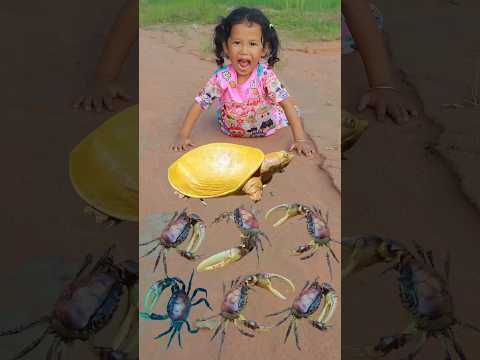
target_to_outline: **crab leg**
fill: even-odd
[[[337,296],[335,291],[328,283],[323,283],[322,286],[327,292],[325,296],[325,302],[323,306],[320,314],[317,320],[311,322],[314,327],[321,330],[325,330],[329,327],[328,323],[332,317],[335,311],[337,303]]]
[[[299,338],[297,326],[297,322],[295,320],[294,323],[294,332],[296,345],[297,349],[301,351],[301,350],[299,342]]]
[[[254,285],[263,288],[271,293],[275,296],[283,300],[286,300],[286,297],[273,287],[270,279],[277,279],[282,280],[289,285],[292,291],[295,291],[295,287],[292,281],[285,277],[281,275],[272,273],[258,273],[254,275],[255,279]]]
[[[221,252],[214,255],[202,261],[197,267],[198,272],[214,270],[225,267],[225,266],[237,261],[241,259],[250,252],[246,248],[242,246],[238,246]]]
[[[10,330],[8,330],[0,331],[0,336],[7,336],[17,334],[22,332],[30,328],[46,322],[50,321],[50,317],[49,316],[45,316],[28,324],[20,326],[14,329]]]
[[[253,337],[256,335],[247,332],[240,328],[240,327],[238,323],[239,320],[238,319],[234,319],[233,321],[234,325],[239,332],[243,335],[249,337]]]
[[[12,359],[12,360],[16,360],[21,358],[29,353],[37,347],[44,340],[46,336],[50,334],[51,329],[47,328],[42,334],[42,335],[25,348],[13,358]]]
[[[276,211],[280,209],[286,209],[286,214],[276,222],[273,226],[276,227],[283,224],[284,223],[289,219],[295,216],[299,215],[303,215],[302,207],[304,207],[303,205],[297,204],[282,204],[271,208],[266,214],[264,219],[268,219],[271,214]]]
[[[230,322],[231,321],[224,321],[223,324],[224,325],[222,330],[220,346],[218,356],[218,360],[221,358],[221,355],[225,338],[226,332],[227,329]]]

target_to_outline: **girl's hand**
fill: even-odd
[[[185,151],[189,150],[190,147],[194,147],[195,146],[192,142],[190,138],[179,135],[178,135],[176,139],[173,144],[170,145],[170,150],[176,152]]]
[[[113,111],[113,98],[119,98],[125,101],[131,101],[131,96],[126,93],[121,83],[115,80],[111,81],[106,81],[96,80],[87,90],[85,93],[87,95],[82,95],[76,98],[72,105],[76,109],[82,109],[88,111],[93,111],[101,112],[105,109],[109,111]]]
[[[295,140],[291,146],[290,145],[289,151],[297,150],[295,151],[300,155],[306,156],[307,157],[311,157],[315,151],[313,145],[312,145],[310,140]]]
[[[367,107],[371,107],[375,109],[378,121],[384,122],[387,114],[398,124],[400,125],[404,124],[410,120],[410,116],[416,117],[418,113],[415,107],[410,101],[406,100],[398,90],[386,88],[384,89],[374,88],[368,91],[363,96],[360,101],[358,109],[360,111],[364,110]]]

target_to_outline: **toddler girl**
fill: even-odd
[[[304,130],[298,109],[291,99],[288,92],[278,79],[273,70],[274,64],[278,61],[279,39],[274,27],[259,9],[241,7],[234,10],[215,27],[214,34],[215,53],[219,67],[198,94],[186,117],[175,142],[170,146],[173,151],[187,150],[189,146],[193,146],[190,136],[192,129],[202,110],[207,109],[215,100],[219,101],[216,117],[220,130],[226,135],[234,137],[262,137],[272,135],[279,129],[289,125],[293,135],[293,143],[288,151],[296,150],[300,154],[311,156],[313,152],[313,145]],[[230,65],[224,65],[225,58],[229,59]]]

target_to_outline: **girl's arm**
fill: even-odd
[[[354,38],[365,66],[369,83],[372,88],[376,86],[394,86],[392,73],[392,69],[382,33],[377,28],[374,18],[371,13],[370,4],[370,0],[342,0],[342,10],[347,24]]]
[[[104,107],[111,111],[113,110],[113,98],[118,97],[124,100],[130,100],[130,96],[125,92],[117,80],[124,62],[131,48],[138,38],[138,14],[139,0],[127,0],[121,10],[112,29],[109,33],[98,64],[95,71],[93,83],[87,91],[86,95],[79,96],[73,103],[73,108],[82,108],[88,111],[92,110],[101,111]]]
[[[189,149],[187,148],[195,146],[192,142],[190,137],[192,130],[202,111],[201,106],[196,102],[194,102],[187,114],[185,118],[182,126],[173,144],[171,144],[170,149],[174,151],[185,151]]]
[[[280,105],[284,111],[289,123],[292,132],[293,138],[293,144],[290,146],[289,151],[296,150],[299,155],[312,156],[314,149],[312,145],[311,140],[307,133],[305,132],[302,121],[296,110],[293,102],[289,97],[280,102]]]
[[[378,29],[375,21],[372,15],[369,0],[342,0],[342,13],[357,45],[366,71],[370,87],[366,94],[364,94],[359,103],[359,111],[364,110],[367,106],[375,108],[378,121],[385,121],[385,115],[389,114],[396,123],[406,123],[409,119],[409,115],[417,116],[417,111],[411,102],[404,99],[396,88],[393,73],[393,69],[383,35]]]

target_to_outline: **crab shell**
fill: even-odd
[[[319,308],[320,302],[323,297],[323,289],[318,282],[314,282],[300,293],[295,300],[292,306],[292,309],[296,317],[307,317],[313,313]]]
[[[175,161],[168,169],[168,179],[172,187],[180,193],[193,198],[209,198],[223,196],[240,191],[250,194],[261,192],[262,183],[270,181],[273,173],[279,171],[289,164],[294,155],[284,151],[274,152],[266,155],[259,149],[252,147],[227,143],[211,143],[194,149],[188,152]]]
[[[57,301],[54,311],[54,317],[52,324],[56,331],[64,338],[73,338],[88,339],[91,333],[95,333],[106,325],[113,315],[119,303],[123,290],[123,286],[116,271],[112,269],[114,271],[100,272],[67,287]]]

